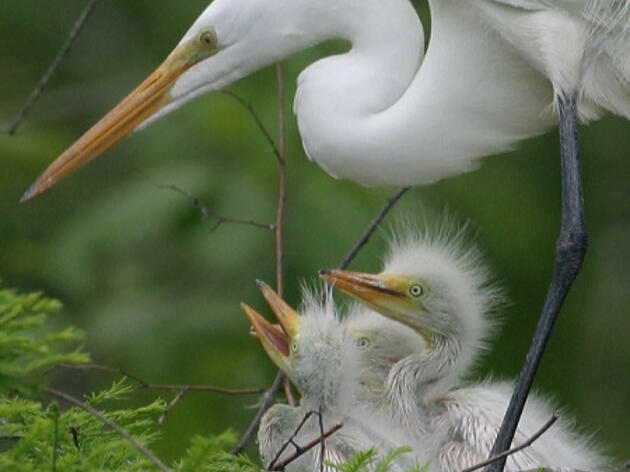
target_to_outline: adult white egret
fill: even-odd
[[[425,339],[426,349],[416,352],[394,365],[388,376],[386,394],[391,412],[396,422],[416,439],[416,446],[419,450],[428,447],[440,470],[454,472],[481,462],[489,456],[510,397],[512,386],[506,383],[483,383],[457,389],[462,376],[477,356],[491,327],[488,316],[501,293],[489,282],[488,272],[474,247],[464,249],[461,233],[450,242],[446,231],[438,239],[425,235],[411,235],[393,243],[382,273],[375,275],[335,270],[320,272],[324,280],[385,316],[415,329]],[[573,433],[566,423],[556,423],[541,439],[526,449],[511,456],[506,463],[509,470],[521,470],[542,467],[594,470],[603,465],[601,457],[582,439]],[[516,442],[521,443],[536,432],[551,416],[552,411],[547,404],[531,394],[516,434]]]
[[[319,60],[300,74],[294,108],[306,153],[332,175],[370,185],[423,185],[476,167],[478,158],[508,149],[517,141],[543,132],[558,120],[561,144],[562,186],[562,219],[552,283],[519,385],[519,391],[509,411],[503,442],[509,442],[557,313],[581,265],[587,245],[578,157],[577,118],[593,119],[608,111],[630,118],[630,0],[428,0],[432,15],[431,39],[425,56],[422,26],[409,0],[215,0],[200,16],[162,65],[123,101],[56,159],[23,196],[24,201],[47,189],[82,164],[98,156],[134,130],[166,114],[203,93],[219,89],[260,68],[320,42],[335,38],[348,40],[352,46],[349,52]]]
[[[300,314],[293,310],[267,285],[260,283],[262,292],[281,325],[272,325],[246,304],[243,309],[268,355],[289,377],[301,393],[300,407],[276,405],[265,414],[259,428],[258,439],[261,456],[267,465],[276,457],[281,447],[287,443],[306,414],[313,411],[321,411],[326,429],[340,422],[344,427],[326,441],[325,459],[336,464],[348,461],[354,454],[374,448],[382,459],[389,452],[408,443],[408,439],[388,426],[386,418],[373,408],[384,395],[384,383],[390,367],[396,361],[423,346],[423,340],[412,329],[401,330],[392,323],[373,322],[367,324],[368,319],[354,314],[347,318],[350,324],[341,321],[330,297],[322,302],[305,291],[305,302]],[[319,470],[319,450],[315,449],[290,466],[296,470]],[[321,434],[317,422],[310,420],[303,428],[295,441],[302,446],[308,441],[318,438]],[[415,464],[414,458],[401,456],[396,461],[392,470],[405,470]],[[380,345],[380,340],[398,340],[394,345]],[[280,458],[284,458],[294,451],[289,447]],[[374,332],[383,328],[391,334]]]

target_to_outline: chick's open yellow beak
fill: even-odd
[[[26,201],[43,192],[84,164],[103,154],[138,127],[142,123],[172,101],[169,92],[179,77],[203,57],[199,50],[201,46],[195,40],[178,46],[158,68],[121,102],[91,128],[55,160],[24,194],[21,201]]]
[[[292,308],[268,285],[259,280],[257,282],[258,286],[266,300],[283,329],[291,339],[299,335],[300,325],[300,318],[296,311]]]
[[[241,307],[253,328],[264,349],[275,364],[283,370],[287,369],[289,365],[289,339],[282,329],[279,325],[273,325],[252,308],[241,302]]]

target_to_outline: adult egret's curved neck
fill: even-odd
[[[321,110],[332,110],[346,116],[363,115],[367,112],[378,112],[389,107],[405,92],[416,73],[420,64],[424,43],[422,26],[416,13],[408,0],[363,0],[359,2],[341,0],[333,7],[327,2],[318,1],[308,2],[320,9],[318,22],[322,25],[313,29],[311,16],[314,12],[306,10],[301,16],[302,27],[316,36],[313,43],[324,39],[337,38],[349,41],[352,47],[348,53],[326,58],[315,63],[302,72],[299,79],[299,85],[295,106],[298,118],[302,118],[302,110],[310,114],[316,111],[315,107],[322,106]]]

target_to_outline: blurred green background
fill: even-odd
[[[202,221],[198,210],[182,196],[159,186],[174,184],[200,197],[214,213],[272,223],[275,217],[278,166],[248,112],[222,93],[206,96],[120,144],[106,156],[29,204],[18,204],[19,197],[51,161],[160,63],[206,5],[206,0],[111,0],[100,1],[76,44],[15,137],[0,136],[0,274],[4,285],[42,291],[65,302],[65,315],[56,323],[77,325],[87,332],[87,347],[95,361],[123,368],[153,382],[213,384],[236,387],[269,385],[276,371],[256,341],[248,336],[248,325],[237,304],[242,300],[265,311],[253,279],[275,280],[274,234],[248,227],[224,225],[212,233],[212,221]],[[584,268],[568,299],[536,381],[536,388],[556,399],[619,460],[628,458],[630,447],[627,407],[630,396],[630,316],[630,244],[630,159],[630,124],[622,119],[608,118],[581,129],[586,211],[591,241]],[[503,313],[503,330],[475,375],[514,378],[520,370],[551,274],[559,219],[559,180],[557,134],[553,133],[526,142],[508,156],[487,158],[479,171],[410,192],[392,215],[447,206],[463,219],[470,218],[478,232],[478,239],[499,279],[507,286],[511,305]],[[318,269],[337,265],[393,190],[371,189],[330,178],[304,156],[293,115],[288,114],[288,209],[286,221],[286,299],[298,304],[300,279],[314,280]],[[4,0],[0,5],[0,125],[8,124],[54,57],[86,0]],[[168,415],[157,451],[167,461],[181,455],[191,435],[220,432],[230,427],[242,432],[258,399],[191,393]],[[252,103],[271,132],[277,133],[275,69],[271,66],[231,88]],[[291,104],[298,72],[318,58],[341,48],[330,42],[286,61],[287,101]],[[77,395],[110,383],[114,379],[104,373],[70,373],[59,375],[54,382]],[[385,231],[378,234],[351,267],[363,270],[377,270],[384,245]],[[419,2],[420,15],[428,22],[427,5]],[[156,394],[142,391],[139,402]]]

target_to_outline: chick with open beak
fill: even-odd
[[[371,396],[382,395],[382,387],[377,394],[367,389],[363,380],[367,378],[373,381],[374,375],[365,376],[363,372],[371,370],[360,361],[367,338],[373,339],[366,326],[362,325],[355,316],[347,317],[362,330],[349,330],[346,322],[340,319],[330,297],[320,302],[317,296],[306,293],[304,307],[299,314],[287,304],[266,284],[259,282],[259,287],[277,319],[278,325],[271,324],[249,306],[242,304],[243,309],[257,336],[270,358],[286,373],[301,393],[301,405],[295,409],[286,405],[274,405],[263,418],[258,434],[260,453],[267,465],[291,436],[307,412],[321,409],[326,429],[342,422],[343,428],[326,441],[326,461],[338,464],[348,461],[356,453],[375,448],[381,457],[405,444],[393,430],[389,430],[385,419],[375,410],[366,415],[365,404],[357,404],[366,394]],[[297,436],[297,443],[302,445],[320,436],[318,421],[311,419]],[[315,451],[305,456],[289,470],[319,470],[319,453]],[[393,465],[394,470],[405,470],[414,463],[415,459],[408,457]],[[376,366],[379,372],[383,371],[382,362]],[[292,454],[292,450],[288,448],[284,455]],[[381,385],[385,377],[386,371],[382,376]],[[372,381],[369,388],[375,388]],[[365,393],[358,394],[358,389]]]

